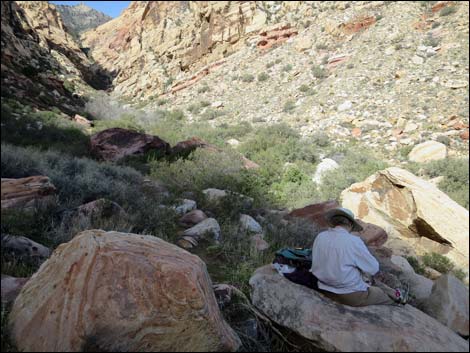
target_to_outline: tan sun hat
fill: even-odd
[[[360,224],[356,222],[354,214],[351,210],[344,208],[336,208],[326,212],[325,217],[327,221],[327,222],[331,224],[331,221],[332,217],[338,216],[342,216],[346,218],[352,222],[353,226],[352,231],[361,231],[364,229],[363,228]]]

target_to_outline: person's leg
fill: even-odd
[[[387,294],[381,289],[377,287],[369,287],[367,291],[357,292],[345,294],[337,294],[325,291],[322,291],[323,294],[329,298],[339,303],[350,306],[357,307],[372,305],[390,305],[396,302],[390,298],[389,294],[394,296],[393,290]]]

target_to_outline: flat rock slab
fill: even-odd
[[[275,271],[268,265],[257,270],[250,280],[250,284],[253,290],[252,297],[253,304],[277,324],[289,328],[312,342],[313,347],[328,351],[380,352],[387,351],[413,352],[418,351],[443,351],[468,352],[469,348],[468,342],[434,319],[415,308],[411,306],[398,306],[380,305],[358,308],[351,307],[335,303],[316,291],[289,281]]]

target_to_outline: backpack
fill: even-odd
[[[312,289],[318,289],[318,280],[310,271],[312,264],[312,250],[308,248],[303,249],[299,248],[283,248],[275,253],[275,257],[272,263],[277,263],[290,266],[296,269],[291,273],[282,273],[289,280],[295,283],[306,286]]]

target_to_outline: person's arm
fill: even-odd
[[[375,257],[371,254],[362,240],[358,240],[360,241],[355,241],[353,256],[354,256],[355,265],[363,272],[372,275],[372,276],[379,272],[379,264]]]

